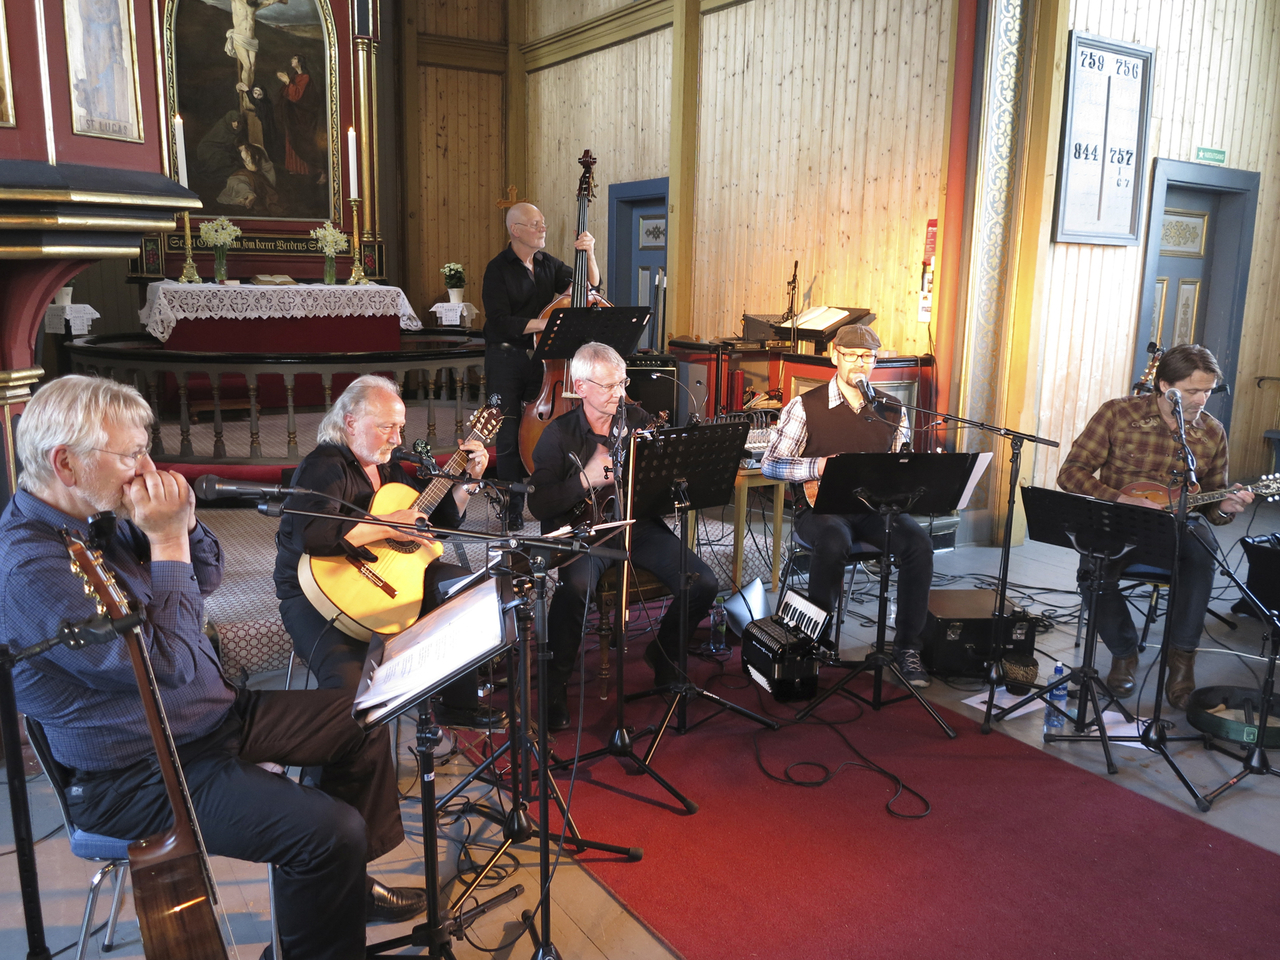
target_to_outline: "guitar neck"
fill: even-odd
[[[431,481],[413,503],[413,508],[427,516],[431,514],[454,485],[454,481],[439,476]],[[469,458],[468,452],[459,448],[444,465],[444,472],[455,475],[462,473]],[[474,440],[486,441],[484,435],[474,429],[467,438],[467,441]]]

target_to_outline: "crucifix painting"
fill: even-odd
[[[333,19],[326,0],[179,0],[171,9],[170,75],[176,111],[183,115],[190,186],[204,202],[203,214],[242,218],[323,220],[332,217],[337,201],[336,97],[332,70],[334,43]]]

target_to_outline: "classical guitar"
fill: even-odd
[[[215,911],[216,891],[200,831],[141,631],[134,627],[125,636],[174,821],[170,830],[131,843],[128,849],[134,892],[135,909],[139,920],[145,958],[149,960],[227,960],[228,952]],[[130,614],[130,600],[103,563],[100,552],[91,548],[81,537],[64,528],[62,535],[71,558],[72,571],[83,579],[86,593],[94,600],[99,612],[117,620]]]
[[[1201,493],[1195,485],[1188,496],[1188,508],[1192,509],[1199,506],[1220,501],[1227,498],[1231,493],[1249,491],[1271,500],[1280,499],[1280,473],[1263,477],[1253,484],[1243,485],[1239,491],[1229,489]],[[1177,510],[1179,491],[1177,486],[1170,487],[1160,483],[1143,481],[1132,483],[1124,487],[1121,492],[1130,496],[1145,499],[1158,505],[1168,511]]]
[[[382,539],[364,547],[376,557],[372,562],[350,554],[331,556],[302,555],[298,568],[299,580],[305,596],[320,613],[353,638],[368,641],[374,632],[392,634],[402,632],[419,619],[425,570],[444,552],[439,542],[425,544],[410,540]],[[428,516],[451,490],[454,482],[444,477],[432,480],[421,493],[407,484],[387,483],[376,492],[367,512],[380,516],[403,509],[414,509]],[[487,406],[477,411],[470,421],[468,440],[478,440],[487,445],[496,435],[503,416],[499,407]],[[445,473],[458,474],[464,470],[469,454],[459,448],[444,466]]]

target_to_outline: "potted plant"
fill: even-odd
[[[227,270],[226,257],[230,244],[241,235],[241,230],[225,217],[219,217],[211,221],[203,222],[200,226],[200,234],[203,241],[214,249],[215,261],[215,282],[220,283],[227,279]]]
[[[466,280],[463,266],[459,263],[447,263],[440,269],[444,276],[450,303],[464,303],[463,296]]]
[[[334,227],[331,221],[326,221],[323,225],[312,230],[309,235],[317,241],[317,246],[325,257],[323,282],[327,285],[336,285],[336,254],[347,251],[348,241],[344,233]]]

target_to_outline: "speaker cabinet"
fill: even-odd
[[[679,414],[679,397],[678,365],[674,356],[654,354],[650,355],[639,355],[626,358],[627,376],[632,380],[627,389],[628,396],[651,414],[655,415],[664,410],[668,411],[671,425],[676,425]]]
[[[922,658],[928,672],[940,676],[986,679],[985,663],[992,657],[994,636],[996,591],[987,589],[962,590],[932,590],[929,599],[930,616],[923,638]],[[1012,635],[1005,652],[1031,655],[1034,649],[1034,623],[1023,609],[1006,600],[1005,611],[1011,625]]]

